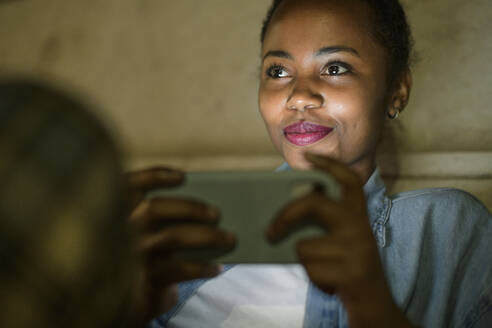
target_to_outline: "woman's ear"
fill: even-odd
[[[405,73],[401,74],[401,75],[395,87],[389,103],[389,107],[387,111],[389,118],[396,118],[400,112],[404,110],[408,103],[412,86],[413,81],[411,72],[408,68]]]

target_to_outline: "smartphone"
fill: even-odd
[[[197,249],[183,251],[176,256],[184,260],[213,261],[226,264],[253,263],[298,263],[294,245],[300,239],[321,235],[327,232],[315,225],[308,225],[298,229],[282,242],[272,245],[265,239],[265,231],[270,222],[281,209],[291,201],[315,190],[322,192],[334,199],[338,199],[340,193],[339,188],[334,179],[327,174],[319,171],[301,171],[293,170],[279,172],[267,171],[252,171],[194,172],[188,173],[184,184],[175,188],[156,190],[150,193],[147,197],[164,197],[168,196],[190,198],[198,200],[217,207],[221,213],[220,227],[235,234],[237,238],[237,244],[235,249],[225,254],[209,249]]]

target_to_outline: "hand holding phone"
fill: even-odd
[[[130,173],[127,178],[131,193],[133,209],[130,216],[130,222],[137,234],[137,249],[141,259],[140,273],[134,289],[136,293],[134,297],[135,318],[136,326],[149,320],[153,317],[170,309],[177,301],[176,283],[187,280],[216,276],[220,271],[220,266],[202,260],[198,261],[187,260],[179,257],[177,253],[190,249],[212,249],[224,253],[234,248],[235,239],[233,235],[217,227],[219,216],[218,210],[200,201],[162,195],[149,199],[143,198],[146,193],[156,188],[163,190],[181,185],[185,179],[184,173],[164,168],[152,168]]]
[[[179,258],[189,261],[205,261],[212,260],[219,263],[298,263],[295,251],[295,245],[298,240],[327,233],[316,224],[297,227],[292,231],[287,239],[274,246],[269,243],[265,235],[267,227],[273,218],[281,208],[291,201],[315,190],[334,198],[338,197],[338,186],[331,177],[325,173],[314,171],[286,171],[282,172],[262,171],[250,171],[248,172],[194,172],[187,174],[186,180],[183,184],[176,188],[157,190],[148,195],[151,199],[155,197],[179,197],[187,199],[200,199],[218,208],[221,213],[220,228],[235,233],[237,240],[236,249],[226,254],[219,249],[210,247],[198,247],[194,249],[189,248],[176,254]]]

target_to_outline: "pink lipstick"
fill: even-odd
[[[328,127],[304,121],[300,121],[287,127],[283,129],[284,135],[289,142],[295,145],[300,146],[306,146],[314,143],[326,137],[329,133],[333,131],[333,128]]]

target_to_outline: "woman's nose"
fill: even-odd
[[[302,112],[306,110],[317,109],[323,106],[324,101],[322,95],[317,92],[304,83],[299,83],[297,82],[293,89],[291,94],[287,102],[287,109],[293,110],[297,110]]]

